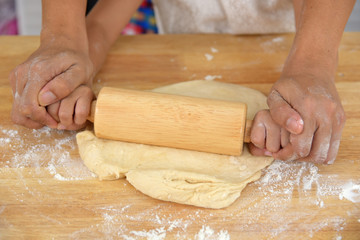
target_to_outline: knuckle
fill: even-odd
[[[85,94],[88,96],[92,97],[94,95],[92,89],[89,87],[85,87]]]
[[[71,86],[69,82],[65,80],[61,80],[63,81],[59,81],[57,86],[57,90],[58,88],[61,92],[62,93],[67,96],[68,95],[72,92],[72,90]]]
[[[327,159],[327,155],[320,155],[322,154],[315,156],[311,158],[309,158],[309,162],[310,161],[314,163],[318,163],[321,164],[325,163],[326,159]]]
[[[267,150],[271,152],[278,152],[280,148],[280,146],[275,146],[277,145],[269,144],[271,145],[267,145]]]
[[[262,121],[266,116],[267,118],[267,111],[269,110],[261,110],[257,112],[254,119],[255,122],[262,122]]]
[[[62,123],[66,124],[70,124],[68,123],[72,122],[72,114],[71,116],[68,112],[64,111],[59,111],[59,115],[58,113],[60,119]]]
[[[336,102],[332,101],[328,101],[326,104],[326,112],[330,115],[331,115],[335,112],[336,112],[338,108],[338,104]]]
[[[250,138],[252,143],[256,146],[258,147],[262,145],[263,141],[263,139],[257,134],[251,134]]]
[[[22,64],[16,67],[11,71],[9,75],[9,79],[10,83],[16,83],[18,80],[18,76],[21,75],[22,75],[22,67],[23,69],[22,65],[24,64]]]
[[[43,70],[44,68],[45,67],[43,62],[36,59],[35,58],[31,64],[30,69],[30,71],[35,72],[39,72]]]
[[[32,111],[32,109],[33,109],[31,105],[26,104],[24,105],[19,106],[19,108],[18,109],[20,114],[27,117],[27,116],[31,115]]]
[[[82,124],[86,122],[87,117],[88,113],[86,111],[82,110],[80,112],[79,110],[76,114],[75,123],[78,124]]]
[[[300,141],[297,145],[294,146],[295,153],[296,153],[298,157],[303,158],[307,157],[310,153],[311,148],[311,144],[308,144],[310,143],[304,141]]]

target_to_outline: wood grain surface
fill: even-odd
[[[286,163],[277,161],[264,171],[260,180],[247,186],[240,199],[226,209],[211,210],[155,200],[140,193],[124,180],[99,182],[86,168],[79,157],[75,139],[75,132],[58,131],[45,128],[38,130],[27,129],[13,124],[10,119],[12,92],[8,80],[9,72],[17,65],[25,60],[39,45],[39,37],[0,37],[0,225],[0,239],[360,239],[360,78],[360,33],[345,33],[339,51],[339,65],[336,77],[336,85],[342,99],[347,118],[338,156],[334,165],[327,166],[304,163]],[[199,79],[211,79],[244,85],[268,93],[271,86],[278,78],[294,35],[284,35],[249,36],[213,35],[153,35],[120,37],[110,52],[104,66],[94,80],[94,88],[97,92],[102,86],[123,87],[133,89],[149,89],[177,82]]]

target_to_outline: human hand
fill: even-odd
[[[282,149],[278,152],[273,154],[273,158],[285,160],[296,159],[302,161],[331,164],[335,161],[339,146],[341,135],[345,122],[345,115],[334,82],[333,70],[326,69],[324,66],[316,67],[310,64],[302,68],[301,66],[288,64],[289,67],[285,68],[281,77],[273,86],[267,100],[269,106],[272,119],[279,125],[291,133],[289,137],[289,143]]]
[[[51,107],[51,114],[46,111],[46,107],[63,99],[69,95],[69,102],[74,96],[70,97],[75,89],[82,85],[89,87],[91,86],[93,73],[93,67],[86,50],[80,48],[70,47],[65,44],[59,44],[59,42],[42,43],[40,47],[26,61],[15,68],[11,73],[9,77],[13,92],[14,99],[11,116],[13,121],[18,124],[31,128],[40,128],[46,125],[52,128],[57,128],[58,124],[57,120],[64,120],[67,126],[75,127],[61,117],[56,117],[53,111],[56,107]],[[75,95],[82,91],[87,91],[85,99],[89,98],[88,90],[80,89]],[[81,123],[83,118],[78,116],[75,122]],[[78,101],[82,102],[84,101],[81,97]]]
[[[61,130],[65,129],[70,130],[77,130],[85,126],[87,118],[89,115],[91,108],[91,104],[94,97],[93,92],[89,86],[81,85],[73,91],[70,95],[61,100],[46,107],[48,113],[59,123],[57,128]]]
[[[289,143],[289,139],[290,133],[286,130],[278,125],[272,118],[269,110],[260,110],[255,116],[253,120],[250,137],[251,141],[249,145],[249,149],[252,154],[258,156],[273,156],[273,154],[277,153]]]

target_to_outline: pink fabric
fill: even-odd
[[[0,35],[17,35],[18,33],[17,22],[16,18],[14,18],[8,21],[4,24],[1,26],[0,31]]]

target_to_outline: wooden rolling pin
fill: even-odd
[[[91,114],[88,119],[94,123],[95,135],[100,138],[153,145],[200,151],[220,154],[233,155],[241,155],[243,146],[243,142],[250,142],[250,136],[251,120],[246,120],[247,105],[243,103],[182,96],[144,91],[131,90],[116,88],[105,87],[102,88],[96,101],[93,101]]]

